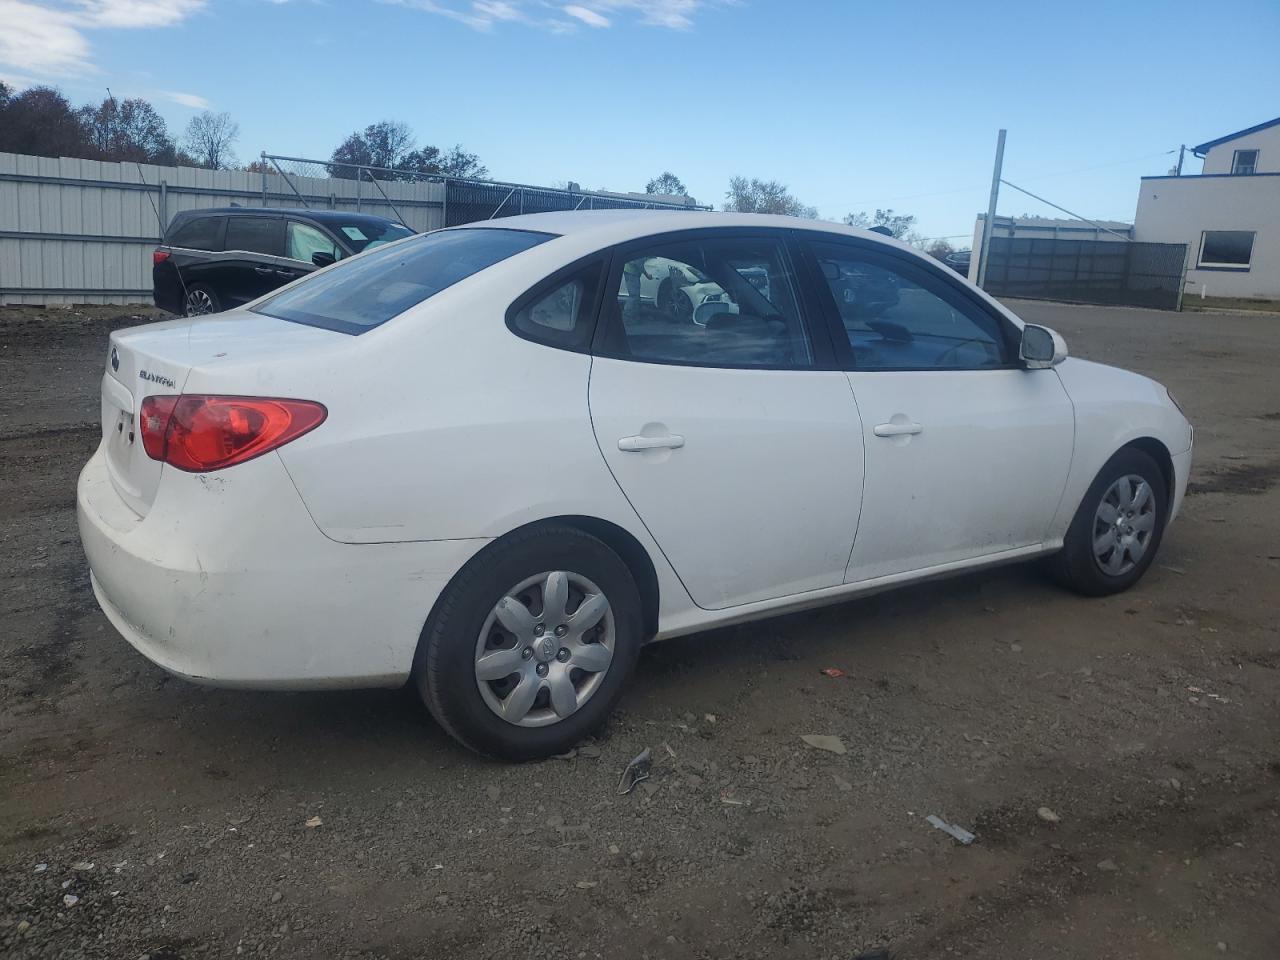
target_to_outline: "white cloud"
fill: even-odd
[[[204,8],[205,0],[74,0],[56,3],[39,3],[26,0],[0,0],[0,70],[13,69],[33,78],[62,79],[96,72],[86,32],[103,29],[138,29],[172,26]]]
[[[489,30],[499,22],[518,22],[559,33],[568,32],[582,25],[605,29],[620,19],[647,25],[680,30],[692,29],[698,12],[710,7],[736,5],[740,0],[579,0],[575,3],[560,5],[547,0],[415,0],[381,0],[386,3],[403,6],[447,17],[482,31]]]
[[[167,99],[179,104],[196,109],[207,109],[210,105],[209,101],[198,95],[189,93],[172,91],[161,91],[162,95]]]
[[[572,4],[563,7],[563,12],[568,15],[577,19],[590,26],[603,28],[610,25],[609,19],[596,11],[580,5]]]

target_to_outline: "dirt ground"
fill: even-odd
[[[1148,577],[1125,596],[1087,601],[1048,585],[1033,568],[1008,568],[647,648],[632,689],[607,729],[576,758],[512,767],[481,760],[455,746],[406,690],[292,695],[205,690],[165,676],[116,636],[94,604],[74,522],[74,479],[97,441],[98,386],[109,328],[130,323],[126,309],[0,311],[0,538],[0,956],[15,957],[620,958],[901,958],[1276,958],[1280,944],[1280,318],[1261,315],[1197,315],[1024,303],[1014,308],[1063,332],[1075,354],[1148,372],[1171,387],[1198,429],[1193,488]],[[630,796],[615,793],[620,771],[645,746],[654,751],[653,777]],[[977,841],[964,847],[925,821],[930,813],[973,831]],[[839,756],[806,746],[801,734],[839,735],[849,752]]]

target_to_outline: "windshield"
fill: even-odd
[[[361,220],[357,223],[330,223],[331,227],[340,233],[355,252],[359,252],[413,235],[413,231],[398,223]]]
[[[553,238],[552,234],[496,228],[440,230],[338,264],[307,277],[253,308],[254,312],[294,322],[356,334],[372,329],[446,288],[501,261]]]

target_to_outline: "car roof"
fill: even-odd
[[[175,219],[214,215],[252,215],[289,216],[308,219],[323,223],[337,222],[351,224],[366,222],[396,223],[398,221],[372,214],[333,210],[321,210],[305,208],[283,208],[231,206],[225,207],[187,210],[175,215]]]
[[[602,246],[669,232],[710,228],[745,227],[804,230],[858,237],[910,249],[907,245],[881,234],[828,221],[769,214],[701,211],[626,209],[562,211],[521,215],[459,225],[449,229],[492,228],[536,231],[591,241]]]

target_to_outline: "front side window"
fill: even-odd
[[[1203,231],[1198,267],[1248,270],[1250,264],[1255,232],[1251,231]]]
[[[256,307],[254,311],[294,322],[356,334],[372,329],[448,287],[510,257],[553,238],[552,234],[492,228],[466,228],[437,231],[360,257],[344,260],[327,270],[314,273]]]
[[[312,263],[312,256],[317,253],[329,254],[336,260],[342,258],[343,252],[334,240],[316,227],[291,220],[287,225],[286,246],[286,257],[308,263]]]
[[[960,370],[998,368],[1009,364],[1009,350],[999,321],[952,290],[947,282],[914,265],[861,247],[812,240],[809,244],[830,292],[857,369],[878,370]]]
[[[218,252],[222,250],[222,228],[226,218],[218,217],[196,217],[180,227],[167,241],[169,245],[187,249]]]
[[[612,356],[648,361],[721,367],[810,367],[814,361],[802,318],[791,265],[781,241],[774,238],[727,237],[662,243],[623,250],[615,264],[616,286],[605,302],[611,313],[604,350]]]
[[[1232,173],[1238,175],[1251,175],[1256,173],[1259,152],[1257,149],[1235,150],[1233,157]]]
[[[276,256],[281,254],[279,235],[280,220],[268,217],[233,217],[228,218],[224,250],[230,251],[241,251]]]

